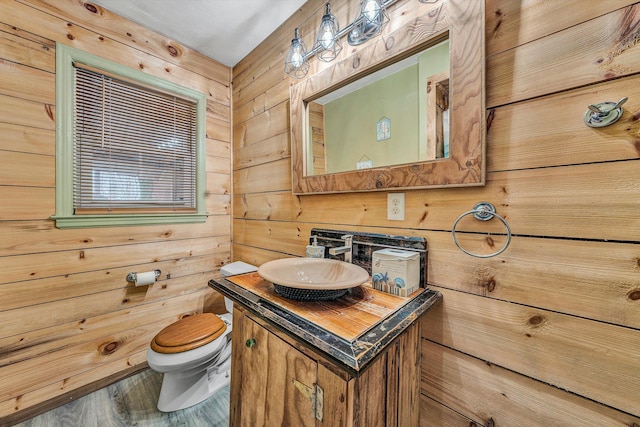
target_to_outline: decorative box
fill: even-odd
[[[372,280],[374,289],[400,296],[406,297],[418,289],[420,282],[420,257],[418,252],[409,251],[389,248],[381,250],[374,251],[372,255]]]

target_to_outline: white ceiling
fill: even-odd
[[[234,66],[277,28],[307,0],[93,0],[93,2],[117,14],[129,19],[207,56],[227,66]]]

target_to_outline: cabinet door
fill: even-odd
[[[295,426],[316,426],[315,412],[310,398],[300,390],[306,386],[311,389],[317,381],[317,363],[301,353],[247,317],[242,317],[242,357],[238,358],[241,364],[242,379],[240,386],[240,410],[238,416],[241,426],[264,426],[268,427]]]

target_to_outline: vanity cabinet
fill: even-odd
[[[420,322],[416,321],[399,335],[379,354],[361,370],[355,371],[286,333],[283,329],[268,322],[235,303],[234,316],[230,410],[230,426],[367,426],[419,426],[420,360]]]

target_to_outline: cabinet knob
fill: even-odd
[[[251,348],[256,345],[256,340],[253,338],[251,338],[246,340],[246,346],[247,348]]]

